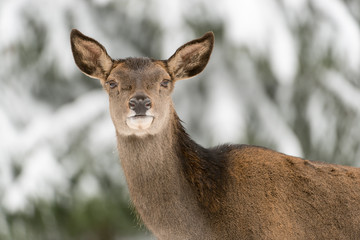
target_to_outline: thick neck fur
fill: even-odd
[[[120,158],[124,171],[133,203],[145,224],[154,232],[158,234],[158,239],[207,239],[206,234],[211,234],[211,228],[206,216],[207,209],[216,209],[216,204],[220,200],[215,198],[208,199],[209,191],[217,191],[216,177],[211,175],[205,176],[208,181],[203,181],[202,176],[209,169],[204,158],[207,154],[207,150],[199,146],[188,137],[181,125],[176,113],[172,110],[171,118],[168,124],[159,134],[142,137],[117,135]]]

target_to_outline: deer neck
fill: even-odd
[[[164,231],[164,235],[168,236],[169,232],[178,237],[174,238],[190,236],[203,235],[210,232],[205,221],[203,216],[204,212],[199,203],[193,188],[186,175],[186,166],[184,169],[184,154],[180,154],[184,147],[192,148],[197,146],[188,136],[183,129],[177,116],[174,110],[171,118],[161,132],[155,135],[143,137],[117,135],[119,156],[124,171],[132,201],[145,224],[154,232]],[[197,151],[191,150],[191,154]],[[197,225],[197,229],[192,227]],[[192,233],[189,229],[194,229]]]

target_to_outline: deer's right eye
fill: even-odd
[[[115,81],[111,81],[107,82],[107,83],[111,89],[113,89],[117,87],[118,85],[119,84]]]

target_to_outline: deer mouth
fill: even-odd
[[[133,115],[135,116],[131,116],[126,119],[126,124],[127,124],[129,128],[136,130],[144,130],[148,128],[149,128],[153,121],[154,117],[149,115]]]

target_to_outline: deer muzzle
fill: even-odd
[[[154,117],[150,114],[149,115],[149,111],[151,108],[152,104],[150,98],[144,95],[138,95],[131,98],[128,103],[130,111],[130,114],[127,119],[126,122],[129,127],[136,130],[143,130],[149,128],[153,121]]]

